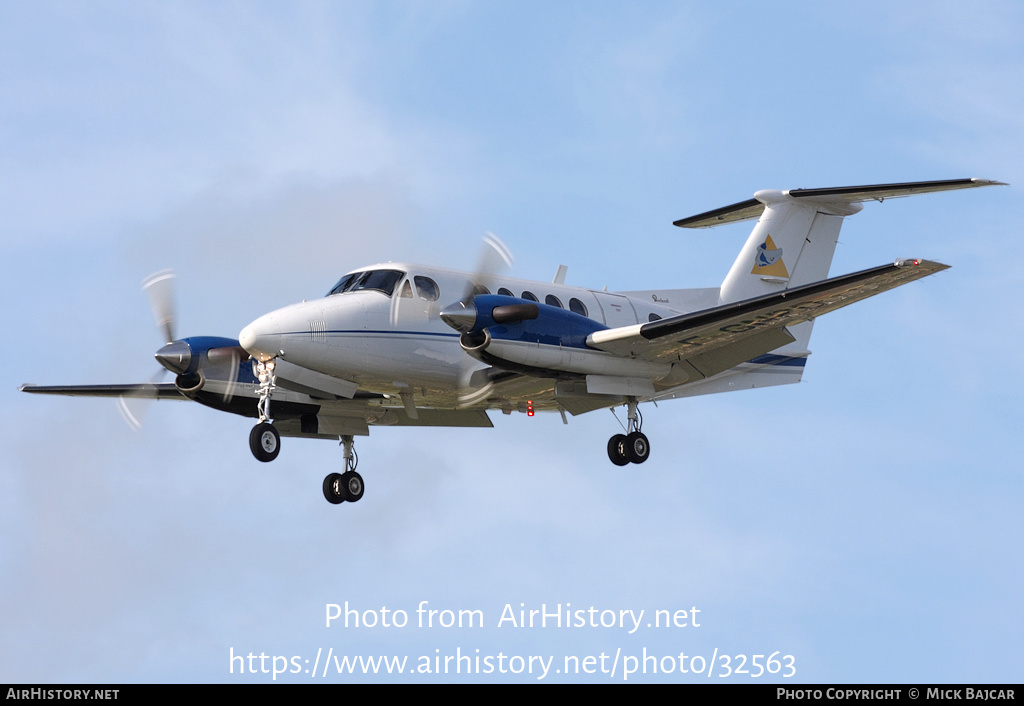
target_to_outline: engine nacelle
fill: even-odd
[[[594,320],[558,307],[522,299],[498,295],[479,295],[444,308],[441,317],[451,326],[461,331],[460,344],[468,354],[481,361],[499,368],[556,376],[560,373],[657,378],[668,375],[671,363],[655,363],[626,358],[587,347],[586,340],[591,333],[609,328]]]
[[[206,382],[205,377],[201,370],[195,372],[179,374],[175,379],[175,384],[178,390],[183,394],[190,396],[200,391]]]
[[[248,366],[239,366],[240,362],[248,359],[249,354],[242,349],[236,340],[220,337],[203,336],[187,338],[170,342],[160,349],[155,356],[162,365],[172,372],[176,373],[175,384],[179,391],[190,397],[201,391],[209,380],[215,380],[226,383],[247,382],[255,382],[255,377],[249,372]]]

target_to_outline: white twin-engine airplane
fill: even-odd
[[[369,434],[369,426],[491,427],[487,409],[514,412],[555,411],[575,415],[625,404],[628,428],[610,438],[606,449],[613,464],[644,463],[651,451],[638,406],[643,402],[799,382],[806,362],[813,318],[947,268],[938,262],[910,258],[839,277],[827,278],[843,218],[862,210],[861,202],[931,192],[1001,184],[990,180],[962,179],[835,188],[758,191],[755,198],[674,222],[679,227],[702,228],[757,218],[757,223],[720,287],[699,289],[661,289],[615,293],[566,285],[563,265],[550,283],[511,279],[481,270],[477,274],[399,263],[375,265],[346,273],[324,298],[288,306],[258,318],[241,330],[237,340],[217,337],[174,338],[169,272],[149,278],[146,287],[168,341],[155,358],[177,377],[173,383],[87,386],[21,386],[30,393],[120,397],[123,410],[133,398],[190,399],[219,410],[259,418],[249,437],[252,452],[259,461],[273,461],[280,451],[280,436],[340,439],[344,448],[344,472],[327,475],[322,490],[329,503],[358,502],[364,491],[352,439]],[[500,240],[490,245],[508,261]]]

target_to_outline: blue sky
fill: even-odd
[[[439,654],[570,655],[794,655],[797,682],[1019,682],[1022,668],[1022,481],[1016,449],[1021,430],[1019,226],[1024,178],[1024,10],[1013,2],[819,4],[379,2],[342,3],[5,3],[0,42],[0,221],[6,329],[0,396],[3,423],[0,457],[0,682],[265,681],[271,676],[229,673],[230,651],[313,659],[317,653],[418,656]],[[251,421],[184,403],[153,404],[142,431],[132,433],[109,401],[28,397],[17,385],[145,381],[161,341],[138,285],[145,275],[172,266],[178,274],[179,335],[233,335],[263,312],[324,293],[342,273],[365,263],[401,259],[471,269],[482,232],[495,231],[515,250],[517,276],[548,280],[566,263],[569,283],[615,290],[718,285],[747,235],[747,224],[691,233],[670,225],[677,218],[748,198],[757,190],[975,176],[1010,182],[1011,186],[870,204],[843,227],[833,275],[916,255],[947,262],[951,270],[830,315],[817,322],[801,385],[644,406],[651,461],[619,470],[607,462],[604,446],[619,425],[606,410],[570,419],[496,415],[494,430],[380,429],[356,443],[368,492],[358,505],[329,506],[320,495],[320,480],[341,465],[341,451],[329,442],[287,440],[275,464],[258,464],[246,446]],[[699,629],[497,628],[503,608],[522,604],[608,610],[701,609]],[[325,604],[347,602],[363,610],[478,609],[488,622],[478,629],[325,628]],[[401,676],[391,680],[536,680],[527,674]],[[622,681],[617,676],[550,674],[544,681]],[[633,681],[709,679],[677,673],[633,676]]]

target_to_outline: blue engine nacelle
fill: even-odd
[[[208,336],[199,336],[172,341],[161,348],[154,357],[166,368],[176,374],[175,385],[183,394],[191,395],[200,391],[205,384],[208,375],[233,382],[256,382],[249,366],[239,364],[248,359],[249,354],[240,347],[237,340],[222,337]]]
[[[445,308],[441,313],[441,318],[451,326],[462,333],[461,342],[467,351],[475,350],[487,339],[579,348],[586,347],[586,338],[590,333],[608,328],[594,320],[561,308],[520,298],[489,294],[476,296],[469,300],[464,300]]]
[[[495,367],[537,375],[559,377],[563,374],[662,377],[668,373],[671,364],[633,360],[590,348],[585,343],[589,334],[609,328],[588,317],[557,307],[519,298],[497,295],[479,295],[446,307],[440,315],[447,324],[461,332],[460,345],[470,356]]]

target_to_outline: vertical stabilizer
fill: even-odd
[[[827,277],[842,221],[842,215],[819,211],[819,204],[813,201],[793,199],[785,192],[764,190],[755,194],[755,199],[764,205],[764,209],[749,237],[722,284],[719,304],[726,304],[767,294],[819,280]],[[848,213],[859,211],[860,205],[849,204]]]

